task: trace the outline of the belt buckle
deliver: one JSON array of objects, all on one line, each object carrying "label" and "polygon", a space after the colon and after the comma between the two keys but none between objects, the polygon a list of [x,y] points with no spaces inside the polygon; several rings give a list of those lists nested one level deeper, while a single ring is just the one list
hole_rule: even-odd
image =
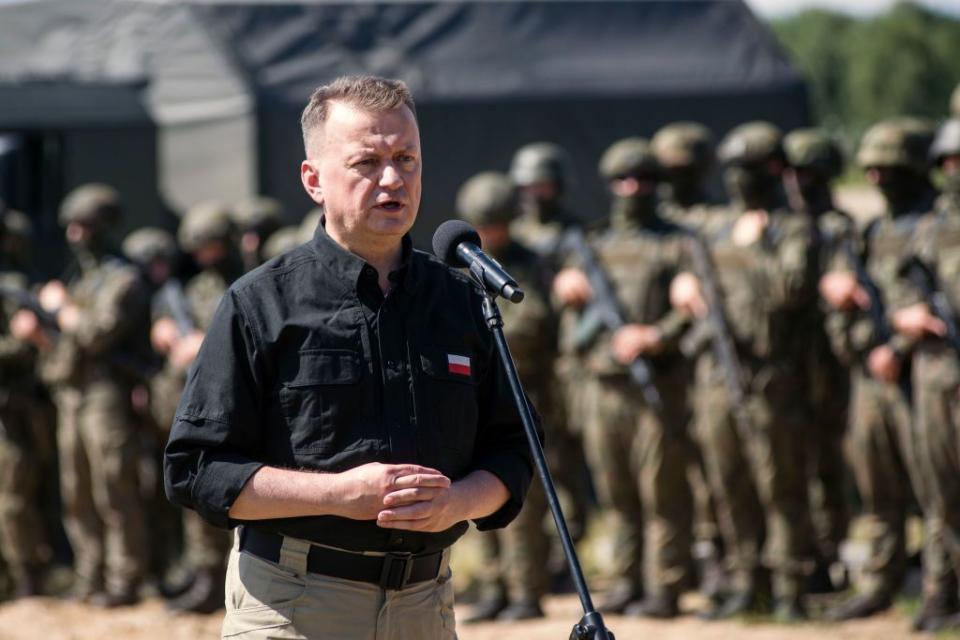
[{"label": "belt buckle", "polygon": [[386,590],[401,590],[406,587],[412,573],[414,564],[413,559],[413,554],[409,552],[388,552],[384,557],[383,565],[380,577],[379,586]]}]

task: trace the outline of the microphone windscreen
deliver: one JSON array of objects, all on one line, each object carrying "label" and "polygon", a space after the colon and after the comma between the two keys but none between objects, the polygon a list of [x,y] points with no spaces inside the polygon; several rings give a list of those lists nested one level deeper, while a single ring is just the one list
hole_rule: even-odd
[{"label": "microphone windscreen", "polygon": [[467,223],[461,220],[448,220],[440,225],[435,231],[432,241],[433,253],[448,265],[455,267],[461,267],[465,266],[457,255],[457,248],[459,244],[466,242],[481,247],[480,237],[476,230]]}]

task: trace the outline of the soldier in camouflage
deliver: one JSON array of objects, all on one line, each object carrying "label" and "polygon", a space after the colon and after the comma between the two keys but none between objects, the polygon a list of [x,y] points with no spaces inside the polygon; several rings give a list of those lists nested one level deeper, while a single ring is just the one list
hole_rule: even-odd
[{"label": "soldier in camouflage", "polygon": [[950,105],[950,113],[952,118],[960,118],[960,83],[954,90],[952,94]]},{"label": "soldier in camouflage", "polygon": [[[474,226],[480,234],[484,250],[501,263],[518,282],[526,295],[521,305],[502,304],[505,333],[522,381],[532,403],[540,413],[550,442],[558,402],[552,393],[555,382],[553,364],[557,356],[556,319],[549,301],[549,273],[539,256],[511,237],[510,224],[517,214],[516,190],[507,176],[494,172],[484,172],[472,177],[460,188],[457,198],[458,215]],[[546,495],[540,482],[535,479],[519,516],[506,529],[484,532],[487,563],[486,591],[468,621],[478,621],[486,619],[517,620],[543,617],[541,599],[547,592],[549,577],[547,570],[549,543],[544,531],[544,520],[547,510]]]},{"label": "soldier in camouflage", "polygon": [[131,404],[131,390],[147,373],[149,299],[137,270],[110,251],[108,232],[119,222],[121,208],[118,195],[110,186],[91,184],[73,190],[60,208],[60,221],[76,260],[75,274],[64,284],[59,281],[48,282],[39,293],[40,303],[56,317],[56,332],[45,329],[34,312],[22,308],[12,319],[11,330],[18,337],[32,342],[45,353],[41,375],[53,387],[59,422],[57,434],[65,527],[75,556],[76,596],[106,607],[129,605],[139,600],[138,588],[144,573],[144,521],[138,488],[137,469],[139,444]]},{"label": "soldier in camouflage", "polygon": [[[580,225],[583,221],[566,207],[564,200],[573,180],[570,158],[565,150],[552,143],[538,142],[519,148],[512,159],[509,176],[518,189],[520,213],[511,226],[511,236],[539,255],[549,271],[555,273],[562,265],[564,252],[562,244],[566,230]],[[578,541],[585,532],[590,493],[582,440],[583,416],[579,381],[582,375],[577,354],[562,353],[556,365],[559,385],[557,402],[564,403],[564,412],[555,415],[549,454],[558,473],[556,479],[569,498],[565,510],[573,539]],[[551,568],[558,573],[566,572],[566,564]],[[554,554],[551,561],[559,561],[559,554]]]},{"label": "soldier in camouflage", "polygon": [[[913,354],[914,440],[918,442],[920,468],[931,487],[931,498],[923,507],[934,512],[926,520],[944,524],[943,539],[955,577],[960,569],[960,491],[960,449],[956,437],[956,428],[960,419],[960,353],[945,340],[947,329],[943,321],[935,316],[921,290],[909,278],[901,283],[908,288],[903,307],[894,313],[892,321],[895,329],[908,340],[918,342]],[[951,119],[941,126],[931,148],[931,156],[940,174],[943,192],[936,204],[935,215],[927,217],[919,226],[915,247],[918,257],[930,268],[957,320],[960,273],[960,119]],[[948,581],[935,596],[947,596],[932,600],[928,598],[914,625],[916,630],[935,631],[960,628],[960,609],[955,586]]]},{"label": "soldier in camouflage", "polygon": [[[825,328],[827,305],[810,305],[801,331],[797,332],[796,360],[804,365],[809,402],[813,412],[807,440],[809,447],[809,488],[812,518],[817,542],[817,561],[810,587],[813,592],[834,591],[843,584],[833,585],[830,569],[840,562],[839,547],[846,537],[848,525],[846,467],[842,452],[842,442],[846,427],[850,373],[834,353]],[[856,232],[852,218],[835,206],[830,185],[843,171],[843,155],[838,145],[824,131],[817,129],[797,129],[784,138],[784,149],[788,165],[784,173],[784,183],[792,210],[808,217],[812,224],[813,266],[817,280],[832,268],[841,255],[841,244],[852,240]]]},{"label": "soldier in camouflage", "polygon": [[[852,371],[850,413],[845,451],[861,498],[869,535],[870,556],[861,574],[856,595],[825,612],[829,620],[844,620],[868,616],[888,608],[899,589],[905,570],[905,523],[912,490],[929,517],[930,490],[922,476],[911,426],[909,367],[915,341],[900,334],[887,335],[889,327],[876,327],[869,313],[869,296],[849,264],[824,275],[820,281],[820,293],[835,311],[827,323],[836,352],[850,364]],[[920,221],[933,209],[934,193],[927,176],[927,154],[933,130],[923,122],[902,118],[880,122],[867,131],[858,150],[857,162],[884,197],[886,211],[860,234],[860,250],[866,272],[877,286],[886,312],[903,305],[898,273],[908,255]],[[917,623],[949,601],[952,581],[942,545],[942,524],[930,517],[925,518],[924,581],[924,606]]]},{"label": "soldier in camouflage", "polygon": [[[602,496],[614,515],[615,558],[619,565],[618,583],[607,609],[618,608],[631,615],[671,618],[679,614],[678,599],[689,578],[692,531],[692,498],[686,475],[691,449],[686,433],[686,368],[677,345],[689,318],[670,307],[669,284],[682,269],[685,230],[658,216],[656,192],[660,169],[646,139],[627,138],[612,145],[601,158],[599,170],[613,197],[608,229],[591,240],[599,261],[608,275],[628,324],[612,334],[602,329],[587,344],[579,345],[588,376],[581,380],[587,405],[586,437],[589,458]],[[559,273],[554,284],[554,296],[570,308],[587,309],[594,294],[587,276],[574,265]],[[651,407],[629,378],[626,367],[639,356],[652,364],[655,385],[662,400],[662,408]]]},{"label": "soldier in camouflage", "polygon": [[245,271],[249,271],[257,267],[265,261],[264,248],[271,235],[283,225],[283,212],[282,205],[276,199],[260,196],[245,199],[229,210],[232,222],[238,238],[237,242]]},{"label": "soldier in camouflage", "polygon": [[[39,507],[43,472],[51,452],[50,435],[43,424],[34,421],[32,402],[37,381],[35,371],[37,351],[34,346],[11,335],[8,321],[20,309],[11,296],[0,293],[0,551],[14,584],[13,597],[27,597],[41,594],[43,573],[50,557]],[[16,258],[8,253],[9,228],[5,224],[11,214],[8,210],[0,215],[0,288],[27,293],[29,283]]]},{"label": "soldier in camouflage", "polygon": [[[201,271],[187,282],[184,291],[193,328],[184,333],[169,312],[160,305],[150,334],[154,349],[166,357],[166,365],[153,385],[154,403],[158,421],[171,425],[186,380],[187,370],[195,359],[217,306],[232,282],[242,274],[242,265],[231,243],[233,228],[229,208],[216,202],[200,203],[188,210],[181,221],[177,236],[180,248],[185,253],[191,255]],[[206,523],[193,510],[183,510],[185,557],[194,574],[193,584],[185,593],[168,603],[170,610],[206,613],[222,608],[225,561],[231,541],[227,533]]]},{"label": "soldier in camouflage", "polygon": [[692,229],[697,229],[703,224],[711,206],[716,204],[708,193],[707,181],[715,161],[715,141],[712,133],[704,125],[693,122],[676,122],[667,125],[656,132],[651,141],[653,151],[663,171],[663,184],[661,202],[661,213],[664,218]]},{"label": "soldier in camouflage", "polygon": [[297,226],[282,227],[272,234],[265,244],[263,250],[263,257],[265,261],[277,257],[301,244],[306,241],[302,237],[302,229]]},{"label": "soldier in camouflage", "polygon": [[[732,203],[729,213],[717,216],[704,231],[725,317],[738,358],[744,397],[743,411],[749,424],[736,421],[724,368],[713,352],[690,344],[691,352],[703,351],[696,362],[695,430],[716,504],[730,572],[731,594],[706,617],[719,619],[765,608],[768,572],[772,572],[777,619],[790,621],[807,616],[801,598],[813,561],[812,536],[806,488],[804,431],[809,424],[809,410],[802,394],[803,382],[793,359],[794,335],[801,311],[814,302],[810,271],[810,226],[808,220],[781,209],[780,179],[784,164],[780,130],[766,122],[751,122],[733,129],[721,143],[719,154]],[[705,314],[698,277],[686,272],[672,283],[673,303],[690,314]]]}]

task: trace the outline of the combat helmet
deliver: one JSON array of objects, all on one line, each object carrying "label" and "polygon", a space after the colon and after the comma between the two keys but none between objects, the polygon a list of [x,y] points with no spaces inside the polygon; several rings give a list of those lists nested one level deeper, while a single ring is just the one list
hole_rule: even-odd
[{"label": "combat helmet", "polygon": [[516,189],[508,176],[498,172],[489,171],[477,174],[466,181],[458,191],[456,199],[456,209],[459,216],[470,224],[481,226],[508,223],[515,217],[517,209]]},{"label": "combat helmet", "polygon": [[172,234],[165,230],[155,227],[143,227],[129,234],[122,242],[122,251],[129,260],[140,265],[148,265],[155,260],[159,259],[171,262],[176,258],[177,250],[176,241]]},{"label": "combat helmet", "polygon": [[599,161],[598,170],[600,176],[605,180],[609,181],[617,178],[631,176],[636,177],[646,175],[651,176],[656,175],[661,171],[650,144],[646,139],[638,137],[630,137],[615,142],[606,150]]},{"label": "combat helmet", "polygon": [[249,231],[254,231],[264,236],[268,235],[279,229],[282,224],[283,210],[281,203],[273,198],[258,196],[243,200],[230,210],[231,219],[236,228],[242,233]]},{"label": "combat helmet", "polygon": [[322,206],[317,206],[307,212],[299,226],[301,241],[306,242],[313,238],[315,233],[323,218],[324,214],[324,210]]},{"label": "combat helmet", "polygon": [[835,178],[843,172],[843,154],[838,144],[822,129],[814,128],[805,128],[792,131],[785,136],[783,142],[784,153],[788,164],[794,167],[812,169],[828,180]]},{"label": "combat helmet", "polygon": [[918,173],[925,174],[928,169],[928,155],[935,131],[932,123],[918,118],[900,117],[881,121],[867,130],[861,142],[856,159],[859,166],[864,169],[875,167],[899,167],[906,168]]},{"label": "combat helmet", "polygon": [[513,157],[509,174],[512,181],[520,187],[543,182],[551,182],[563,185],[567,184],[570,178],[570,160],[566,151],[557,144],[546,142],[539,142],[526,145],[517,150]]},{"label": "combat helmet", "polygon": [[744,165],[757,164],[783,155],[782,146],[783,135],[781,130],[771,123],[763,121],[752,121],[738,126],[729,132],[721,142],[717,153],[719,161],[725,165]]},{"label": "combat helmet", "polygon": [[119,193],[114,188],[104,184],[94,183],[89,183],[76,188],[70,192],[62,202],[59,213],[59,223],[64,227],[75,222],[90,226],[99,231],[103,231],[118,223],[122,214],[122,209]]},{"label": "combat helmet", "polygon": [[222,203],[218,202],[206,202],[191,207],[182,218],[177,235],[178,242],[182,250],[188,253],[192,253],[205,243],[216,240],[228,241],[233,228],[229,208]]},{"label": "combat helmet", "polygon": [[960,155],[960,116],[946,120],[939,128],[930,149],[930,157],[937,166],[945,157],[953,155]]},{"label": "combat helmet", "polygon": [[693,122],[676,122],[667,125],[658,130],[651,140],[652,149],[655,156],[660,165],[667,168],[680,167],[693,167],[705,172],[713,163],[715,151],[715,140],[713,135],[707,127],[699,123]]},{"label": "combat helmet", "polygon": [[263,251],[264,259],[267,260],[277,257],[289,251],[302,244],[301,229],[297,226],[286,226],[280,228],[273,233],[264,245]]}]

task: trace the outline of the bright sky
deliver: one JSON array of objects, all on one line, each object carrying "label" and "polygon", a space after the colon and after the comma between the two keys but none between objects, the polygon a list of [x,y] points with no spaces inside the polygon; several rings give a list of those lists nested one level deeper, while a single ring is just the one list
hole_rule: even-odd
[{"label": "bright sky", "polygon": [[[746,0],[749,5],[759,14],[766,17],[788,15],[810,7],[820,7],[832,9],[858,15],[868,15],[886,11],[894,2],[894,0]],[[920,3],[938,11],[960,16],[960,0],[919,0]]]}]

